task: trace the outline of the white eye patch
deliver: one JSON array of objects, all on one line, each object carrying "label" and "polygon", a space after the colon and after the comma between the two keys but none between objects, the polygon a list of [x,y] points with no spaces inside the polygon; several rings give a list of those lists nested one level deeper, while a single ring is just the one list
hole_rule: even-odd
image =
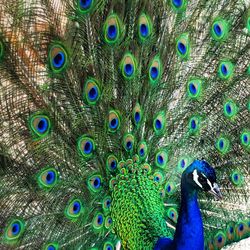
[{"label": "white eye patch", "polygon": [[193,172],[193,179],[196,184],[200,187],[203,188],[199,181],[198,180],[199,175],[198,174],[196,168]]}]

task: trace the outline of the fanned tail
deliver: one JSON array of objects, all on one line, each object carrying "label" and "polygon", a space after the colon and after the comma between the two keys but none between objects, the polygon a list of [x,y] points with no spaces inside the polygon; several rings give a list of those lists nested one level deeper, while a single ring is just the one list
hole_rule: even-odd
[{"label": "fanned tail", "polygon": [[113,249],[121,244],[124,249],[152,249],[159,236],[172,238],[176,226],[180,204],[180,178],[184,169],[196,159],[204,159],[214,166],[224,197],[224,201],[217,201],[204,194],[200,195],[200,207],[202,211],[207,249],[220,249],[225,245],[249,236],[250,203],[249,170],[250,121],[249,48],[249,3],[240,0],[226,1],[107,1],[50,1],[46,0],[20,1],[3,0],[0,4],[0,79],[1,86],[0,101],[1,110],[0,227],[0,249],[16,248],[21,249]]}]

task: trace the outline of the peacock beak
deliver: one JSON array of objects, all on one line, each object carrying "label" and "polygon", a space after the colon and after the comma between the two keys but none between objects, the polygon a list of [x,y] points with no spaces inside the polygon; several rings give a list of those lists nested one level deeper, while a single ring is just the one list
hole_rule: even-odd
[{"label": "peacock beak", "polygon": [[214,183],[212,189],[208,192],[210,193],[216,197],[218,199],[222,199],[223,197],[220,191],[219,187],[217,183]]}]

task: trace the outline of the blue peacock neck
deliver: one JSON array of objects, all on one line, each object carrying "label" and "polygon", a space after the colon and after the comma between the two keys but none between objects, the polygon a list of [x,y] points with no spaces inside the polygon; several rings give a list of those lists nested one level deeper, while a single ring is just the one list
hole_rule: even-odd
[{"label": "blue peacock neck", "polygon": [[185,174],[183,174],[181,182],[181,206],[177,224],[174,240],[174,249],[179,250],[186,250],[190,249],[195,250],[200,250],[204,249],[204,236],[202,219],[197,198],[197,192],[196,188],[191,185],[192,184],[187,183]]}]

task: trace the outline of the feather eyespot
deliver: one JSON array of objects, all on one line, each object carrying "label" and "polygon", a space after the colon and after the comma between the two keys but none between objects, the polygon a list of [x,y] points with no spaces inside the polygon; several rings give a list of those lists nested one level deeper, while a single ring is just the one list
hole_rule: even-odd
[{"label": "feather eyespot", "polygon": [[223,80],[228,80],[232,78],[233,77],[234,69],[234,64],[232,62],[228,61],[221,61],[219,65],[219,69],[218,73],[220,78]]},{"label": "feather eyespot", "polygon": [[226,20],[222,19],[218,19],[214,21],[212,25],[211,34],[214,40],[218,41],[222,41],[226,39],[228,35],[229,30],[229,26]]},{"label": "feather eyespot", "polygon": [[229,242],[230,240],[230,242],[234,240],[235,236],[234,227],[234,223],[229,223],[226,229],[226,235]]},{"label": "feather eyespot", "polygon": [[178,167],[177,165],[178,171],[182,173],[186,168],[187,167],[189,166],[192,161],[192,159],[187,156],[181,156],[178,161]]},{"label": "feather eyespot", "polygon": [[133,115],[133,120],[134,124],[138,127],[140,124],[142,120],[142,118],[143,112],[139,103],[137,103],[134,108],[132,113]]},{"label": "feather eyespot", "polygon": [[88,79],[85,84],[84,91],[84,98],[87,102],[87,103],[91,105],[95,105],[98,101],[100,98],[101,93],[98,82],[94,79]]},{"label": "feather eyespot", "polygon": [[164,176],[161,172],[157,171],[158,172],[155,172],[153,176],[153,180],[157,183],[162,184],[164,180]]},{"label": "feather eyespot", "polygon": [[230,142],[227,138],[223,137],[221,137],[217,140],[216,145],[216,147],[218,151],[222,154],[226,154],[229,150],[230,146]]},{"label": "feather eyespot", "polygon": [[88,187],[91,191],[96,192],[100,191],[102,188],[102,180],[101,175],[94,175],[90,177],[89,178],[87,182],[88,186]]},{"label": "feather eyespot", "polygon": [[165,188],[166,195],[167,193],[170,197],[175,191],[175,187],[176,188],[175,184],[171,182],[167,182],[169,183],[166,183]]},{"label": "feather eyespot", "polygon": [[105,220],[105,228],[108,229],[111,227],[113,221],[111,217],[107,217]]},{"label": "feather eyespot", "polygon": [[153,128],[156,135],[160,135],[161,134],[165,131],[166,125],[166,115],[164,111],[162,111],[157,114],[156,115],[153,122]]},{"label": "feather eyespot", "polygon": [[183,1],[181,0],[172,0],[173,5],[177,7],[180,7],[181,6]]},{"label": "feather eyespot", "polygon": [[187,85],[187,88],[188,96],[192,98],[197,99],[199,96],[200,98],[202,86],[202,81],[199,79],[194,79],[190,81],[189,81]]},{"label": "feather eyespot", "polygon": [[112,110],[110,112],[109,110],[108,123],[108,128],[110,132],[115,132],[120,128],[120,124],[121,120],[120,115],[118,112],[119,111]]},{"label": "feather eyespot", "polygon": [[245,148],[249,148],[250,146],[250,132],[249,130],[245,130],[241,133],[240,137],[241,143]]},{"label": "feather eyespot", "polygon": [[12,242],[18,240],[20,238],[24,231],[24,223],[23,221],[18,219],[13,219],[8,225],[5,232],[5,238],[8,242]]},{"label": "feather eyespot", "polygon": [[137,150],[139,158],[141,159],[139,160],[143,160],[147,157],[148,151],[147,143],[145,141],[141,141],[138,146],[138,150]]},{"label": "feather eyespot", "polygon": [[177,223],[178,215],[178,213],[176,209],[174,208],[169,208],[167,211],[167,215],[169,219],[176,223]]},{"label": "feather eyespot", "polygon": [[184,59],[188,59],[188,58],[190,54],[190,44],[189,37],[187,33],[183,33],[185,34],[180,35],[177,40],[176,44],[177,54],[178,54],[180,58]]},{"label": "feather eyespot", "polygon": [[129,80],[135,77],[137,68],[137,63],[135,57],[130,53],[126,53],[123,58],[120,64],[121,73],[125,79]]},{"label": "feather eyespot", "polygon": [[156,166],[164,169],[167,165],[168,158],[168,154],[166,150],[162,149],[158,151],[155,157],[155,164]]},{"label": "feather eyespot", "polygon": [[187,0],[172,0],[170,1],[172,9],[176,12],[182,12],[186,10],[187,4]]},{"label": "feather eyespot", "polygon": [[103,210],[106,212],[110,210],[111,204],[111,197],[109,196],[107,197],[105,197],[102,203]]},{"label": "feather eyespot", "polygon": [[223,107],[224,113],[224,115],[228,118],[233,119],[237,114],[238,109],[236,103],[231,100],[229,100],[225,102]]},{"label": "feather eyespot", "polygon": [[235,232],[238,239],[241,239],[246,237],[249,233],[248,229],[248,225],[243,221],[239,221],[235,226]]},{"label": "feather eyespot", "polygon": [[151,166],[147,163],[145,163],[141,165],[141,169],[143,170],[148,174],[150,174],[152,170],[151,171]]},{"label": "feather eyespot", "polygon": [[199,132],[200,128],[200,117],[198,116],[192,116],[189,121],[189,124],[188,125],[190,134],[195,134]]},{"label": "feather eyespot", "polygon": [[104,219],[104,215],[102,213],[98,212],[98,214],[97,212],[93,219],[93,224],[92,222],[94,229],[95,229],[99,230],[103,227],[105,218]]},{"label": "feather eyespot", "polygon": [[94,0],[78,0],[78,6],[79,12],[84,14],[89,12],[92,8],[94,3]]},{"label": "feather eyespot", "polygon": [[45,137],[50,133],[51,127],[50,118],[49,120],[48,116],[40,114],[33,114],[35,115],[31,115],[31,116],[29,119],[29,125],[31,129],[31,130],[35,136],[36,137],[39,139],[41,139]]},{"label": "feather eyespot", "polygon": [[220,249],[224,246],[226,242],[226,238],[225,234],[221,231],[220,231],[215,235],[214,240],[216,247],[218,247]]},{"label": "feather eyespot", "polygon": [[57,171],[53,168],[48,168],[44,170],[44,168],[38,175],[38,183],[41,188],[49,188],[47,189],[54,187],[57,183],[58,179],[58,175]]},{"label": "feather eyespot", "polygon": [[50,67],[52,71],[52,72],[57,73],[61,73],[66,67],[68,63],[68,55],[64,47],[59,44],[56,44],[52,45],[49,51],[49,59]]},{"label": "feather eyespot", "polygon": [[230,177],[231,181],[234,186],[241,186],[243,184],[244,180],[244,176],[238,171],[236,170],[232,172]]},{"label": "feather eyespot", "polygon": [[65,216],[70,219],[73,220],[74,220],[78,219],[83,212],[84,209],[82,203],[79,199],[74,199],[70,201],[67,206],[65,210]]},{"label": "feather eyespot", "polygon": [[134,140],[135,140],[133,135],[129,133],[125,134],[125,135],[123,139],[123,145],[124,149],[128,152],[132,152],[134,147]]},{"label": "feather eyespot", "polygon": [[77,145],[78,145],[78,149],[81,155],[86,159],[88,159],[92,157],[93,155],[93,153],[95,149],[95,144],[93,140],[94,139],[92,139],[86,135],[81,136],[78,140]]},{"label": "feather eyespot", "polygon": [[103,250],[114,250],[115,249],[113,244],[112,243],[108,241],[109,242],[105,242],[103,248]]},{"label": "feather eyespot", "polygon": [[139,37],[141,41],[142,42],[143,42],[151,36],[152,32],[152,24],[151,20],[149,16],[145,14],[141,14],[139,18],[138,29]]},{"label": "feather eyespot", "polygon": [[109,171],[113,172],[117,169],[118,163],[118,159],[113,155],[109,155],[106,161],[106,166],[109,170]]},{"label": "feather eyespot", "polygon": [[103,31],[104,33],[104,38],[106,43],[111,45],[117,42],[121,39],[123,30],[123,26],[117,14],[111,14],[107,19],[105,22]]},{"label": "feather eyespot", "polygon": [[46,246],[42,249],[47,250],[58,250],[59,248],[59,244],[55,242],[54,243],[50,243],[46,244]]},{"label": "feather eyespot", "polygon": [[159,57],[157,56],[156,55],[152,61],[151,61],[149,69],[149,77],[151,85],[154,85],[160,80],[162,72],[162,64]]}]

